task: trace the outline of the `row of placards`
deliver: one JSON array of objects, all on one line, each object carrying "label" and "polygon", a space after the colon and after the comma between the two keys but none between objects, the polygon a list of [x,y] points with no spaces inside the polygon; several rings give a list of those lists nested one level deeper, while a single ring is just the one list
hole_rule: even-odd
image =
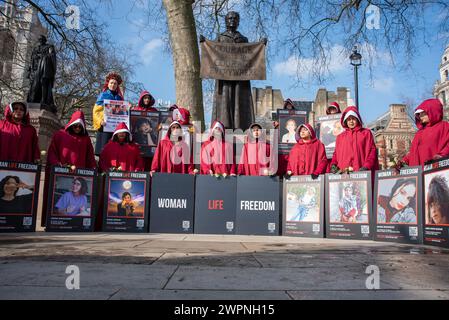
[{"label": "row of placards", "polygon": [[[449,195],[449,160],[443,160],[426,167],[424,175],[419,167],[403,169],[399,176],[390,171],[377,171],[374,185],[374,198],[370,172],[361,172],[348,175],[326,175],[314,180],[310,176],[294,177],[281,183],[278,177],[229,177],[225,178],[172,174],[155,174],[151,179],[148,173],[109,172],[106,178],[97,176],[96,170],[78,169],[74,172],[67,168],[56,167],[52,170],[50,188],[48,196],[47,231],[92,232],[98,218],[102,223],[102,232],[117,232],[223,234],[319,237],[346,239],[361,239],[407,243],[423,243],[448,247],[449,212],[445,212]],[[40,166],[21,163],[0,162],[0,232],[23,232],[35,230]]]}]

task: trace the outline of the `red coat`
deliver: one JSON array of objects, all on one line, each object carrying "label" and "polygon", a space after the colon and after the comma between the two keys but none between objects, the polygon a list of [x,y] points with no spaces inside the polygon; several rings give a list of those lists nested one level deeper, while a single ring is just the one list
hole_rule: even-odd
[{"label": "red coat", "polygon": [[418,118],[416,120],[416,124],[419,129],[413,140],[409,154],[402,161],[411,166],[423,166],[428,160],[433,160],[435,156],[445,157],[449,156],[449,123],[443,120],[443,107],[441,103],[438,99],[431,99],[423,102],[416,110],[420,109],[426,112],[429,116],[430,122],[426,127],[422,125]]},{"label": "red coat", "polygon": [[135,172],[136,171],[144,171],[144,161],[140,153],[140,149],[137,144],[130,142],[121,143],[114,141],[115,135],[122,132],[126,132],[131,137],[130,133],[127,127],[124,123],[120,123],[117,127],[110,142],[107,143],[100,155],[100,159],[99,164],[101,171],[105,172],[110,170],[112,168],[121,168],[121,171]]},{"label": "red coat", "polygon": [[328,162],[326,155],[325,148],[322,142],[317,139],[314,129],[309,124],[299,127],[298,132],[302,127],[306,127],[309,131],[311,135],[311,140],[307,142],[301,139],[297,143],[292,149],[289,156],[289,160],[287,168],[287,171],[291,171],[293,175],[312,175],[310,174],[320,175],[326,173]]},{"label": "red coat", "polygon": [[26,112],[23,123],[19,124],[14,123],[12,119],[12,105],[5,107],[5,119],[0,121],[0,160],[8,161],[25,162],[33,163],[40,159],[40,153],[37,133],[35,128],[30,123],[30,118],[27,110]]},{"label": "red coat", "polygon": [[238,167],[238,174],[248,176],[265,176],[264,171],[269,170],[273,161],[271,161],[270,156],[271,152],[270,145],[263,136],[262,138],[257,140],[252,136],[250,131],[248,135],[248,141],[244,144],[240,160]]},{"label": "red coat", "polygon": [[209,175],[211,170],[215,174],[225,174],[229,175],[233,174],[237,174],[234,156],[233,144],[225,141],[225,136],[223,131],[221,142],[213,137],[213,129],[218,123],[224,129],[224,125],[217,121],[212,125],[211,130],[208,141],[204,142],[201,148],[201,174],[205,175]]},{"label": "red coat", "polygon": [[181,125],[176,121],[171,124],[165,137],[159,142],[152,162],[151,171],[165,173],[170,173],[191,174],[194,170],[193,158],[192,153],[189,148],[188,144],[183,141],[175,144],[170,139],[171,129],[174,124]]},{"label": "red coat", "polygon": [[[153,107],[155,103],[155,100],[153,96],[147,91],[142,91],[139,100],[138,105],[132,108],[132,110],[138,111],[157,112],[159,111],[157,109]],[[143,98],[148,95],[149,97],[150,95],[150,105],[148,108],[144,106],[143,102]]]},{"label": "red coat", "polygon": [[[371,130],[363,128],[363,124],[362,119],[356,107],[349,107],[343,112],[341,121],[342,127],[347,130],[338,136],[336,142],[336,147],[331,164],[331,165],[335,165],[342,170],[352,167],[354,171],[358,171],[363,167],[373,171],[378,170],[379,166],[374,137]],[[352,111],[357,115],[360,121],[358,126],[352,130],[347,127],[344,120],[347,113]]]},{"label": "red coat", "polygon": [[65,128],[55,133],[52,139],[48,150],[47,163],[50,165],[74,165],[79,168],[95,168],[96,164],[93,147],[89,135],[85,129],[81,135],[75,135],[70,133],[69,128],[76,123],[81,123],[83,127],[86,128],[84,117],[84,114],[80,111],[76,111]]}]

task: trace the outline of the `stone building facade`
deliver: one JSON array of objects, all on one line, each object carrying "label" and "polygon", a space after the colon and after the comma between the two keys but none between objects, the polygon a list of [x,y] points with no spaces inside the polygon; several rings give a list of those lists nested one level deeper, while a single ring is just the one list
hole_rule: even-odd
[{"label": "stone building facade", "polygon": [[415,125],[410,118],[407,112],[407,106],[403,104],[391,104],[389,111],[378,118],[367,126],[369,128],[373,131],[378,151],[380,167],[385,170],[388,166],[389,162],[398,160],[405,156],[410,148],[416,129]]},{"label": "stone building facade", "polygon": [[434,95],[441,100],[444,106],[444,110],[445,120],[449,120],[449,44],[445,50],[442,57],[441,63],[439,68],[440,78],[435,85],[434,90]]},{"label": "stone building facade", "polygon": [[33,48],[37,42],[39,36],[47,34],[47,31],[40,22],[36,9],[29,6],[25,7],[16,0],[15,0],[0,3],[0,77],[2,80],[0,83],[0,102],[3,106],[7,101],[18,100],[23,100],[27,97],[28,79],[28,69]]}]

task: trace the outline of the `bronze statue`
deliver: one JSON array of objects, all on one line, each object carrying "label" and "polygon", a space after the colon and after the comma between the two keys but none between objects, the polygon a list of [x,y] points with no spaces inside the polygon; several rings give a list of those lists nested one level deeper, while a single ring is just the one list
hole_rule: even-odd
[{"label": "bronze statue", "polygon": [[[215,85],[214,100],[212,116],[212,121],[218,120],[222,122],[226,129],[240,129],[244,130],[248,129],[255,120],[250,81],[226,81],[217,79]],[[238,13],[232,11],[227,14],[225,19],[226,25],[226,31],[218,36],[217,42],[236,43],[248,43],[248,39],[237,31],[240,21],[240,17]],[[200,41],[204,41],[204,37],[201,37]]]},{"label": "bronze statue", "polygon": [[42,35],[39,39],[39,44],[33,50],[31,58],[31,64],[28,71],[29,72],[28,77],[30,81],[30,90],[28,96],[28,103],[41,103],[41,109],[43,109],[56,113],[57,111],[54,101],[53,92],[53,86],[54,86],[57,67],[55,46],[47,43],[47,38]]}]

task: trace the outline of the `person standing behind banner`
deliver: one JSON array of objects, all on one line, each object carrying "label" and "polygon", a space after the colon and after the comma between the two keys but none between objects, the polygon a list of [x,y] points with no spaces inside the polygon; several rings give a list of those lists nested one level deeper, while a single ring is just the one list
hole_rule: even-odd
[{"label": "person standing behind banner", "polygon": [[132,108],[132,110],[136,111],[157,112],[159,111],[157,109],[153,107],[155,104],[155,98],[151,95],[149,91],[145,90],[141,92],[139,100],[137,105]]},{"label": "person standing behind banner", "polygon": [[[287,168],[289,159],[289,155],[287,154],[278,154],[278,170],[277,175],[282,176],[284,176],[287,172]],[[286,110],[295,110],[294,102],[290,99],[286,99],[288,100],[284,101],[284,105],[283,109]],[[275,129],[279,129],[279,122],[278,120],[273,122],[273,126]]]},{"label": "person standing behind banner", "polygon": [[370,129],[363,128],[363,121],[356,106],[351,106],[343,112],[341,120],[342,127],[345,128],[345,132],[341,133],[337,138],[336,143],[336,147],[331,164],[331,173],[346,173],[361,171],[374,171],[379,169],[378,158],[373,134]]},{"label": "person standing behind banner", "polygon": [[329,115],[337,114],[341,114],[341,111],[340,106],[337,102],[333,102],[327,106],[326,110],[326,114]]},{"label": "person standing behind banner", "polygon": [[144,161],[140,154],[140,150],[138,145],[132,142],[131,134],[126,124],[122,122],[117,125],[111,140],[104,148],[100,156],[99,166],[102,172],[107,172],[111,170],[134,172],[144,171]]},{"label": "person standing behind banner", "polygon": [[194,168],[193,157],[188,145],[183,138],[183,133],[180,122],[173,121],[170,126],[165,137],[158,144],[152,164],[151,169],[151,175],[156,172],[161,173],[195,174],[199,172]]},{"label": "person standing behind banner", "polygon": [[40,153],[37,133],[35,128],[31,124],[30,117],[27,108],[27,104],[22,102],[14,102],[5,108],[5,118],[0,121],[0,160],[21,162],[36,163],[40,160]]},{"label": "person standing behind banner", "polygon": [[267,176],[273,173],[270,169],[272,164],[270,144],[266,141],[266,137],[263,133],[263,129],[261,125],[256,123],[250,126],[247,137],[247,142],[244,144],[238,168],[238,174],[246,176]]},{"label": "person standing behind banner", "polygon": [[[65,128],[58,131],[53,135],[47,154],[47,164],[45,172],[44,195],[44,199],[47,199],[49,190],[51,170],[52,166],[66,166],[78,168],[84,168],[95,169],[97,166],[92,143],[87,131],[86,126],[84,113],[81,111],[75,111]],[[47,207],[48,203],[44,202],[43,206],[41,223],[43,227],[46,223]]]},{"label": "person standing behind banner", "polygon": [[109,133],[103,132],[103,128],[106,124],[104,120],[104,100],[123,101],[125,97],[121,91],[120,86],[123,82],[123,81],[120,75],[116,73],[109,73],[106,78],[102,91],[98,97],[95,105],[93,109],[93,126],[94,130],[97,130],[97,138],[95,150],[95,154],[99,155],[103,149],[105,145],[111,138],[113,134]]},{"label": "person standing behind banner", "polygon": [[[340,106],[337,102],[333,102],[327,106],[326,110],[326,114],[328,115],[332,115],[341,114],[341,110]],[[332,159],[328,159],[328,167],[326,171],[326,172],[330,172],[331,170],[331,165]],[[336,127],[332,130],[335,132],[339,132],[341,128],[340,125],[341,124],[338,124],[338,128]],[[321,135],[321,136],[323,140],[323,135]],[[322,141],[325,143],[327,142]]]},{"label": "person standing behind banner", "polygon": [[[135,128],[133,129],[135,134],[135,142],[141,145],[157,145],[157,138],[154,132],[150,122],[147,118],[142,118],[137,121],[136,125],[137,129]],[[135,111],[156,112],[160,112],[156,108],[152,107],[156,104],[155,98],[151,95],[149,91],[145,90],[141,92],[139,100],[137,105],[131,109]],[[145,171],[150,171],[152,161],[152,157],[144,157],[145,167]]]},{"label": "person standing behind banner", "polygon": [[59,165],[60,166],[74,166],[78,168],[83,168],[96,169],[96,163],[92,143],[87,131],[86,126],[84,113],[81,111],[75,111],[65,128],[66,129],[62,129],[54,134],[48,150],[47,164],[51,166]]},{"label": "person standing behind banner", "polygon": [[399,168],[405,165],[414,166],[423,166],[428,162],[444,158],[449,156],[449,122],[443,121],[443,106],[439,99],[430,99],[425,101],[415,109],[415,121],[418,128],[419,129],[414,138],[409,152],[398,164],[398,168]]},{"label": "person standing behind banner", "polygon": [[225,129],[223,124],[219,121],[215,121],[211,128],[208,140],[204,142],[201,148],[201,166],[200,170],[202,175],[228,175],[235,176],[237,173],[234,157],[233,145],[225,141]]},{"label": "person standing behind banner", "polygon": [[287,175],[291,176],[306,175],[311,175],[313,179],[317,179],[319,175],[326,173],[328,162],[326,156],[325,148],[322,142],[316,138],[316,133],[310,124],[300,125],[298,132],[299,137],[298,141],[291,151],[289,156],[289,160],[287,168]]}]

